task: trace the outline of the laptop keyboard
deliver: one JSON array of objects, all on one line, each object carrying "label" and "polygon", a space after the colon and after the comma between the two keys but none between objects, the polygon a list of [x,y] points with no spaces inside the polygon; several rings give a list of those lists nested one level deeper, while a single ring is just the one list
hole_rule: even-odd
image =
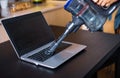
[{"label": "laptop keyboard", "polygon": [[52,55],[47,55],[46,56],[45,51],[49,49],[47,48],[45,49],[44,49],[39,52],[34,54],[35,55],[29,56],[29,58],[40,61],[44,61],[50,57]]},{"label": "laptop keyboard", "polygon": [[71,45],[72,44],[61,43],[59,47],[58,45],[58,47],[55,51],[53,55],[46,55],[45,53],[46,49],[47,51],[49,47],[40,51],[41,52],[36,53],[31,56],[27,57],[29,58],[40,61],[42,61],[42,62],[46,60],[57,53],[58,53]]}]

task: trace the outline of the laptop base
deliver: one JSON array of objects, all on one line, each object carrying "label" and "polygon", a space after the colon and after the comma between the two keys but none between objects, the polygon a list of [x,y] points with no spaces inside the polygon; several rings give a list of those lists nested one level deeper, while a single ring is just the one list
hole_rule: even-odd
[{"label": "laptop base", "polygon": [[68,47],[63,49],[62,52],[60,49],[60,52],[56,53],[52,56],[46,60],[45,61],[41,61],[33,60],[29,58],[21,58],[22,60],[33,63],[36,65],[38,65],[53,69],[57,68],[59,66],[74,56],[79,53],[87,47],[84,45],[82,45],[74,43],[63,41],[63,43],[71,45],[69,46]]}]

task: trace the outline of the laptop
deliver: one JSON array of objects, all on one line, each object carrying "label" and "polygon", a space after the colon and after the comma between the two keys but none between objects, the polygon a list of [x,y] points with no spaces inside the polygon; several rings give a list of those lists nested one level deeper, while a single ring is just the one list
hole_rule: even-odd
[{"label": "laptop", "polygon": [[55,42],[55,37],[53,32],[50,26],[48,26],[48,25],[42,13],[43,12],[37,11],[39,12],[35,12],[22,15],[13,17],[5,18],[1,20],[1,22],[9,37],[11,43],[19,59],[20,59],[27,62],[32,63],[36,65],[43,66],[49,68],[54,69],[61,65],[71,58],[72,57],[80,52],[84,49],[87,48],[85,47],[87,46],[65,41],[64,40],[56,50],[53,55],[45,55],[44,50],[45,50]]}]

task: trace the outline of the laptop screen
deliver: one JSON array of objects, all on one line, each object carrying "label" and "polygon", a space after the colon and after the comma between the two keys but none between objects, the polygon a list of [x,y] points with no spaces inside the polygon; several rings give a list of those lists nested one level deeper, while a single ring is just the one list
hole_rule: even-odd
[{"label": "laptop screen", "polygon": [[34,12],[36,13],[32,13],[20,16],[15,17],[2,20],[2,23],[11,40],[19,55],[20,56],[26,53],[35,49],[44,45],[49,42],[53,41],[54,40],[54,36],[52,31],[46,22],[41,12]]}]

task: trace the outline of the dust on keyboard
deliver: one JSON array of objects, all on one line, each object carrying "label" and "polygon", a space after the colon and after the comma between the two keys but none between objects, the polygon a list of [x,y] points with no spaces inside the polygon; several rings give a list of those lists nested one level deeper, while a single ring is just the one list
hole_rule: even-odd
[{"label": "dust on keyboard", "polygon": [[32,54],[34,55],[27,57],[29,58],[40,61],[42,61],[42,62],[46,60],[57,53],[58,53],[63,50],[70,46],[72,44],[61,43],[59,47],[58,45],[58,47],[55,51],[53,55],[47,55],[46,56],[45,51],[47,51],[49,47],[44,49],[39,52],[35,54]]}]

